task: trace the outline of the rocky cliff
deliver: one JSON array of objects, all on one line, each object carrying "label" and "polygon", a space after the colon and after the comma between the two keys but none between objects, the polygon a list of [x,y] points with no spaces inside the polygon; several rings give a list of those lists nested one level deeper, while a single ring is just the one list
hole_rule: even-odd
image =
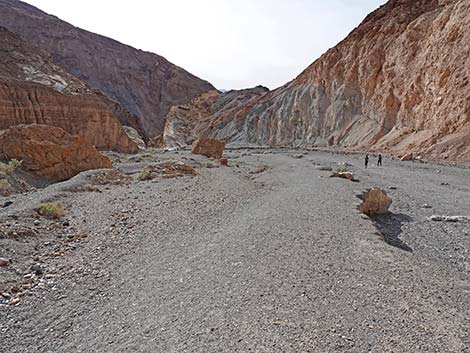
[{"label": "rocky cliff", "polygon": [[79,94],[86,91],[86,84],[66,71],[60,66],[54,64],[48,53],[35,47],[14,33],[3,27],[0,27],[0,79],[14,79],[19,81],[36,82],[50,87],[61,93],[70,94]]},{"label": "rocky cliff", "polygon": [[14,0],[0,0],[0,25],[4,26],[52,54],[54,62],[82,80],[93,90],[98,90],[117,101],[132,114],[137,116],[144,131],[151,137],[162,133],[164,123],[164,117],[173,105],[184,104],[206,91],[213,89],[211,85],[169,62],[163,57],[136,49],[113,40],[75,27],[20,1]]},{"label": "rocky cliff", "polygon": [[233,140],[274,145],[297,145],[320,144],[338,145],[351,149],[364,149],[382,151],[394,154],[413,152],[428,158],[462,160],[470,160],[470,61],[468,57],[470,50],[470,33],[467,28],[470,21],[470,2],[466,0],[392,0],[371,14],[342,42],[321,57],[293,81],[262,98],[246,116],[244,127]]},{"label": "rocky cliff", "polygon": [[243,127],[246,114],[260,98],[269,92],[267,88],[259,86],[251,89],[237,90],[222,93],[215,90],[207,92],[196,98],[188,104],[176,106],[172,108],[166,117],[166,122],[163,134],[159,142],[169,147],[179,147],[189,145],[198,138],[204,136],[208,136],[227,141],[233,140]]},{"label": "rocky cliff", "polygon": [[129,152],[135,152],[137,147],[128,137],[112,110],[104,103],[103,99],[90,92],[83,82],[52,62],[47,53],[34,47],[16,35],[5,29],[0,27],[0,93],[0,130],[19,124],[44,124],[59,127],[72,134],[80,135],[98,148]]},{"label": "rocky cliff", "polygon": [[0,130],[21,124],[41,124],[59,127],[71,134],[81,136],[99,149],[112,150],[124,152],[135,152],[138,148],[129,138],[120,123],[108,107],[97,97],[89,94],[77,95],[65,95],[46,86],[32,82],[6,81],[0,80]]}]

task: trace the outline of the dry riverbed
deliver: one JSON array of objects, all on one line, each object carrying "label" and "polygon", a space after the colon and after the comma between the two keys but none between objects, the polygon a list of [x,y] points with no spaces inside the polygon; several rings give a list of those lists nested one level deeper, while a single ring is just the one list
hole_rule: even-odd
[{"label": "dry riverbed", "polygon": [[[185,151],[160,154],[150,151],[135,156],[113,155],[116,172],[87,172],[67,182],[53,185],[44,189],[0,200],[0,257],[12,261],[0,269],[0,352],[422,352],[470,352],[470,222],[465,218],[430,218],[436,216],[470,216],[470,170],[466,168],[384,159],[384,166],[364,169],[361,156],[308,151],[266,150],[227,150],[228,167]],[[356,195],[372,186],[383,188],[393,199],[391,214],[371,219],[358,212]],[[62,203],[66,214],[56,220],[42,216],[34,210],[42,203]],[[330,177],[327,166],[334,169],[346,164],[359,182]],[[195,174],[185,167],[172,168],[170,164],[147,167],[170,159],[194,168]]]}]

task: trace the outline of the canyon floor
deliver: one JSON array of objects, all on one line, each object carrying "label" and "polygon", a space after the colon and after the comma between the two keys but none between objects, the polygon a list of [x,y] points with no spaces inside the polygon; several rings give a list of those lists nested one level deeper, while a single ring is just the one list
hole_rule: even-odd
[{"label": "canyon floor", "polygon": [[[470,172],[469,168],[385,159],[383,167],[363,168],[363,156],[313,151],[263,150],[226,150],[229,167],[224,167],[202,156],[193,156],[187,151],[158,154],[149,150],[136,156],[112,155],[116,168],[133,179],[120,176],[96,178],[96,172],[85,173],[69,181],[14,197],[0,199],[0,205],[12,200],[11,206],[0,209],[0,257],[12,258],[11,266],[0,268],[0,290],[6,293],[0,299],[0,352],[390,352],[470,352],[470,223],[464,220],[456,222],[436,222],[429,219],[431,215],[470,216]],[[382,187],[393,199],[391,214],[371,219],[357,212],[357,194],[373,186]],[[194,165],[199,175],[139,181],[135,178],[146,165],[171,158]],[[59,221],[36,216],[33,208],[43,201],[59,201],[65,205],[66,213]],[[321,166],[336,167],[345,161],[360,182],[332,178]]]}]

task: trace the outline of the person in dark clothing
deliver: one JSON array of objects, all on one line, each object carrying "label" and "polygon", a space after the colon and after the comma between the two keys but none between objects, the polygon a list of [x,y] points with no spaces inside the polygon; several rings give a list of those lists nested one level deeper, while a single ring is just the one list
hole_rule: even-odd
[{"label": "person in dark clothing", "polygon": [[380,153],[378,156],[377,166],[382,166],[382,156]]},{"label": "person in dark clothing", "polygon": [[369,161],[369,156],[370,155],[366,154],[365,159],[365,167],[367,170]]}]

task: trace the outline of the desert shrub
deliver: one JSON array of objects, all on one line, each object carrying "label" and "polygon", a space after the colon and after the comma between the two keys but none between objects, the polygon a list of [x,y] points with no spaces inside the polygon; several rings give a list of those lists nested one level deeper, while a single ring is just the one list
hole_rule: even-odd
[{"label": "desert shrub", "polygon": [[350,172],[348,168],[346,166],[342,166],[336,169],[336,173],[348,173]]},{"label": "desert shrub", "polygon": [[152,172],[150,170],[146,169],[143,169],[139,174],[137,178],[140,181],[147,181],[152,179],[153,177]]},{"label": "desert shrub", "polygon": [[0,180],[0,193],[4,194],[8,192],[10,188],[10,184],[8,180],[9,179],[3,178],[1,179]]},{"label": "desert shrub", "polygon": [[84,192],[85,191],[94,192],[98,192],[99,190],[98,186],[93,184],[87,184],[83,185],[83,187]]},{"label": "desert shrub", "polygon": [[22,165],[22,161],[16,160],[17,159],[13,159],[6,163],[0,163],[0,174],[1,174],[5,176],[12,176],[15,171]]},{"label": "desert shrub", "polygon": [[57,219],[63,217],[65,214],[65,209],[63,204],[58,202],[51,202],[47,203],[43,203],[38,207],[36,211],[41,215],[45,217]]}]

